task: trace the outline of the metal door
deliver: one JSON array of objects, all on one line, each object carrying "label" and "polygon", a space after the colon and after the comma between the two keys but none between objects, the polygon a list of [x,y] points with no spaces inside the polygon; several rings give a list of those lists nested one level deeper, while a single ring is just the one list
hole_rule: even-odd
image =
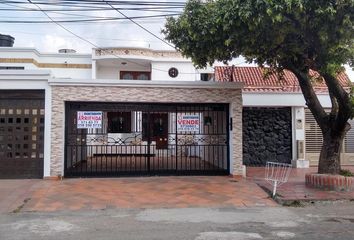
[{"label": "metal door", "polygon": [[44,138],[44,91],[24,91],[18,90],[14,91],[6,90],[0,91],[0,178],[43,178]]}]

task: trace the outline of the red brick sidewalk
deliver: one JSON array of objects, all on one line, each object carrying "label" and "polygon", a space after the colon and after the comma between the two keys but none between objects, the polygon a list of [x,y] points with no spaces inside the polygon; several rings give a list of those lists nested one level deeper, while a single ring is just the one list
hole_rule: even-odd
[{"label": "red brick sidewalk", "polygon": [[31,195],[36,189],[36,188],[40,186],[43,180],[25,179],[27,180],[6,180],[2,179],[0,182],[0,213],[5,212],[9,212],[18,210]]},{"label": "red brick sidewalk", "polygon": [[[289,202],[297,200],[304,201],[323,201],[327,200],[331,201],[336,200],[350,200],[354,199],[354,192],[345,192],[325,191],[317,189],[309,188],[305,186],[305,173],[313,173],[317,172],[317,168],[312,167],[308,169],[292,169],[289,177],[289,181],[281,186],[277,189],[278,199],[281,202]],[[264,180],[265,173],[265,169],[261,167],[247,167],[247,179],[252,180],[261,186],[267,188],[271,192],[273,187]],[[354,172],[354,167],[348,167],[344,166],[343,169],[348,169]]]},{"label": "red brick sidewalk", "polygon": [[[174,208],[197,207],[244,207],[267,206],[276,206],[277,204],[260,188],[253,181],[240,180],[236,180],[230,177],[226,177],[210,176],[211,177],[161,177],[127,178],[95,179],[68,179],[61,181],[50,181],[38,180],[26,194],[22,194],[22,201],[27,198],[30,199],[23,207],[20,211],[50,211],[69,210],[92,209],[119,208]],[[17,208],[13,206],[12,210]]]}]

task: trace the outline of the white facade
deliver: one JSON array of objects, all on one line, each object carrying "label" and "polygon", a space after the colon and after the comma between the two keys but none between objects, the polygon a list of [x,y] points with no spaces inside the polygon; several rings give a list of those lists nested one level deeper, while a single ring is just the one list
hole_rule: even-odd
[{"label": "white facade", "polygon": [[[0,67],[22,67],[26,70],[37,70],[42,69],[50,71],[53,78],[91,79],[115,79],[120,80],[120,72],[124,71],[133,72],[146,72],[150,73],[150,80],[157,81],[200,81],[200,73],[212,73],[213,69],[196,69],[190,60],[183,57],[178,53],[173,51],[156,51],[146,48],[113,48],[93,49],[92,54],[62,53],[41,53],[32,48],[24,48],[0,47]],[[169,76],[169,71],[172,67],[178,70],[177,76],[173,77]],[[104,54],[97,54],[99,52]]]},{"label": "white facade", "polygon": [[0,47],[0,66],[19,67],[24,67],[25,70],[37,70],[41,69],[50,71],[52,76],[56,78],[86,78],[91,77],[91,67],[87,67],[91,64],[91,55],[87,54],[56,53],[39,53],[36,49],[30,48],[20,48],[4,47]]}]

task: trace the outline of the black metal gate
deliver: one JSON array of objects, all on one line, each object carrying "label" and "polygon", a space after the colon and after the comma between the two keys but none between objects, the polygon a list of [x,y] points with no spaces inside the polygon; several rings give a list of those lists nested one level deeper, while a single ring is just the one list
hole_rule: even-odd
[{"label": "black metal gate", "polygon": [[229,173],[229,153],[228,104],[177,104],[111,103],[67,102],[66,107],[66,133],[65,156],[65,177],[149,175],[225,175]]}]

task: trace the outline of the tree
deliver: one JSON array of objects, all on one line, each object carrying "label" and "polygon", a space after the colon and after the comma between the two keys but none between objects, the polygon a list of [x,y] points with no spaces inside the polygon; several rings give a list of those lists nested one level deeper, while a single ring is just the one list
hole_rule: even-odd
[{"label": "tree", "polygon": [[[323,138],[323,144],[320,155],[318,173],[336,174],[340,173],[340,152],[343,139],[350,126],[347,121],[353,114],[351,96],[339,83],[336,77],[339,72],[343,70],[343,64],[349,63],[352,67],[354,63],[354,0],[203,0],[188,0],[184,12],[177,18],[169,18],[163,31],[167,40],[173,43],[182,54],[191,58],[196,66],[204,67],[208,64],[213,64],[216,60],[225,62],[241,55],[245,57],[247,61],[267,66],[279,73],[286,69],[292,72],[297,78],[307,105],[314,116],[322,132]],[[313,80],[309,73],[310,69],[318,72],[327,86],[332,104],[331,113],[326,113],[319,101],[312,85]]]}]

